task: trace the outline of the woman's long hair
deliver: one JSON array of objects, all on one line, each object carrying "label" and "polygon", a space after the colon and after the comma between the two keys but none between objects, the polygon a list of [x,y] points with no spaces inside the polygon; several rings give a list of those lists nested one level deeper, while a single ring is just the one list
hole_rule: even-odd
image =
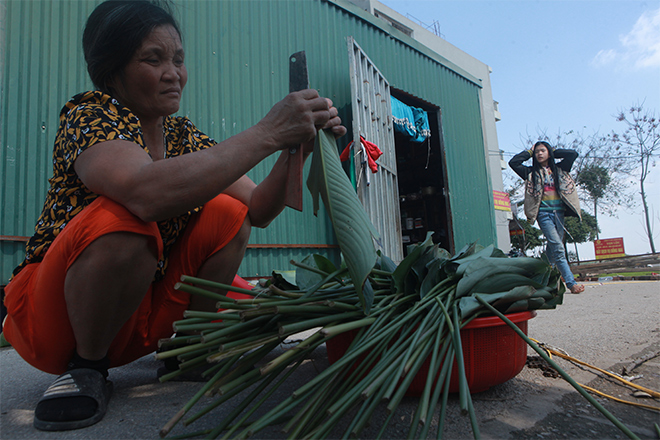
[{"label": "woman's long hair", "polygon": [[532,157],[533,161],[532,166],[532,182],[534,187],[536,187],[538,179],[541,174],[542,170],[542,166],[538,162],[535,155],[535,151],[538,145],[542,145],[547,149],[548,153],[548,160],[547,165],[551,170],[552,174],[555,185],[555,189],[558,193],[560,190],[560,179],[557,171],[557,167],[555,162],[554,151],[548,142],[544,141],[539,141],[534,144],[533,149]]}]

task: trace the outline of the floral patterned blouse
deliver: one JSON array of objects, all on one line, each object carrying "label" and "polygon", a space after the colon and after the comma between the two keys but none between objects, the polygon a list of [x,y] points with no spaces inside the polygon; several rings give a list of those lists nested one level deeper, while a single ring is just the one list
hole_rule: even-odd
[{"label": "floral patterned blouse", "polygon": [[[73,96],[60,112],[60,123],[55,142],[53,156],[53,177],[49,179],[49,188],[42,212],[35,227],[35,233],[26,245],[26,258],[14,271],[14,276],[27,264],[41,261],[44,255],[55,238],[71,219],[99,196],[87,188],[78,177],[73,166],[77,156],[91,146],[107,140],[122,139],[139,144],[148,152],[144,142],[139,119],[127,108],[110,96],[99,91],[90,91]],[[215,144],[214,140],[198,130],[187,117],[165,117],[164,124],[166,143],[166,157],[172,157],[207,148]],[[179,236],[184,231],[191,214],[200,211],[200,206],[187,213],[158,223],[164,246],[163,256],[159,264],[155,279],[161,279],[166,269],[169,252]]]}]

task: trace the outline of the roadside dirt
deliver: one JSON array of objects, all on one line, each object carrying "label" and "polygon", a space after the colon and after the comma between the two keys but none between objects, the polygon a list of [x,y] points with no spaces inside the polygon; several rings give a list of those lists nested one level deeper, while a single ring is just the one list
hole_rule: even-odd
[{"label": "roadside dirt", "polygon": [[[528,439],[550,438],[557,439],[613,439],[626,438],[628,437],[582,396],[575,392],[570,392],[563,396],[559,402],[560,410],[552,412],[529,428],[510,433],[511,438]],[[660,424],[660,412],[621,403],[602,397],[594,396],[599,403],[640,438],[653,439],[659,438],[653,424]],[[585,384],[590,387],[609,395],[623,400],[660,409],[660,399],[633,396],[634,390],[603,374],[599,373],[594,379]],[[641,363],[628,374],[637,378],[631,381],[638,385],[657,390],[660,383],[660,355]],[[660,344],[656,343],[634,357],[638,358],[659,353]],[[621,374],[624,367],[630,366],[630,361],[613,365],[608,371]],[[569,362],[561,360],[560,367]],[[558,381],[563,379],[552,379]]]},{"label": "roadside dirt", "polygon": [[[623,439],[628,437],[562,378],[544,377],[541,369],[525,367],[517,377],[504,384],[494,387],[487,391],[472,396],[482,439]],[[653,424],[660,424],[660,412],[632,406],[596,396],[597,401],[637,436],[642,439],[659,439]],[[460,413],[457,396],[453,396],[449,401],[443,439],[474,439],[468,418]],[[660,399],[641,398],[632,396],[633,390],[614,381],[594,375],[594,379],[585,384],[602,392],[621,399],[660,408]],[[658,390],[660,382],[660,356],[642,363],[633,372],[642,376],[633,383]],[[388,430],[391,434],[404,436],[407,431],[412,413],[398,419],[399,427]],[[559,366],[566,370],[572,368],[568,361],[558,360]],[[608,370],[617,373],[628,363],[620,363]],[[652,352],[657,353],[660,345],[657,344],[639,355]]]}]

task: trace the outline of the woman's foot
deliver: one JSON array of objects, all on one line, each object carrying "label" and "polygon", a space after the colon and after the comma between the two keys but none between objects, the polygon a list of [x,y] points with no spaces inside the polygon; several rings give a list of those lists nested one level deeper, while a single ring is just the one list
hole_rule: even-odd
[{"label": "woman's foot", "polygon": [[574,284],[573,286],[569,288],[570,292],[574,294],[578,294],[584,292],[585,289],[584,285],[578,284]]},{"label": "woman's foot", "polygon": [[62,431],[82,428],[96,423],[102,419],[106,412],[108,402],[112,393],[112,383],[106,380],[103,374],[96,370],[87,368],[82,368],[69,371],[58,377],[46,391],[39,401],[35,410],[34,421],[34,428],[44,431]]}]

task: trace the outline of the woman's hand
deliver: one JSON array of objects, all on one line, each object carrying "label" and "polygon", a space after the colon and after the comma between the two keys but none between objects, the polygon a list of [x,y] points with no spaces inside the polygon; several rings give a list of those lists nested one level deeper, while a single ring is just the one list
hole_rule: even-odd
[{"label": "woman's hand", "polygon": [[330,129],[338,138],[346,133],[346,128],[342,126],[337,109],[332,106],[332,101],[326,98],[320,97],[317,91],[312,89],[308,89],[291,93],[281,101],[274,105],[267,115],[257,124],[276,150],[284,149],[294,145],[312,143],[319,129]]},{"label": "woman's hand", "polygon": [[333,105],[332,100],[325,98],[328,103],[330,115],[330,119],[326,123],[324,126],[320,127],[322,129],[328,129],[334,134],[335,138],[343,137],[347,132],[347,128],[340,124],[342,122],[338,115],[338,111]]},{"label": "woman's hand", "polygon": [[[322,129],[330,130],[337,139],[343,136],[347,133],[346,127],[342,125],[341,119],[338,115],[338,111],[333,105],[332,100],[325,98],[328,104],[329,108],[330,119],[326,123],[324,126],[317,128]],[[314,139],[310,140],[310,141],[303,143],[303,149],[306,154],[312,153],[314,146]]]},{"label": "woman's hand", "polygon": [[288,147],[302,145],[305,159],[313,150],[315,138],[319,129],[329,130],[337,137],[344,136],[348,130],[342,125],[337,110],[330,99],[320,97],[316,90],[304,90],[292,93],[275,105],[271,111],[259,123],[261,130],[266,130],[266,136],[270,136],[278,149],[284,150],[268,175],[258,186],[246,178],[233,185],[225,192],[243,201],[249,208],[249,214],[252,225],[258,227],[266,227],[284,208],[289,156]]}]

